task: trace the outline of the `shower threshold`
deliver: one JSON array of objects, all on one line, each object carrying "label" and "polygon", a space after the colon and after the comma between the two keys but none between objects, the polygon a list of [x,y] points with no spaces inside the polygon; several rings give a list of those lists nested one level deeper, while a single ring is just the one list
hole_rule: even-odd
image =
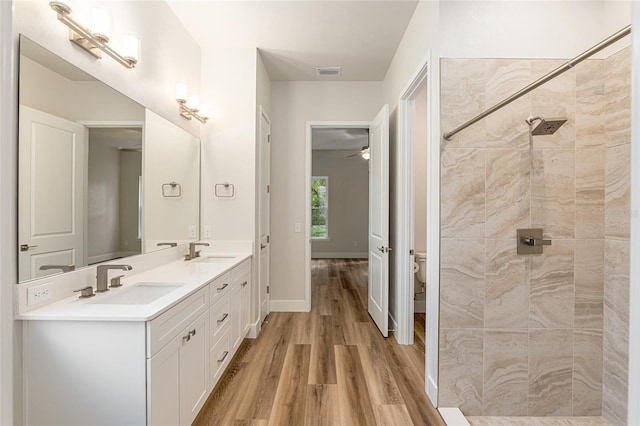
[{"label": "shower threshold", "polygon": [[470,416],[465,417],[471,426],[608,426],[612,425],[607,420],[602,417],[592,416],[575,416],[533,417],[521,416],[502,417],[496,416]]}]

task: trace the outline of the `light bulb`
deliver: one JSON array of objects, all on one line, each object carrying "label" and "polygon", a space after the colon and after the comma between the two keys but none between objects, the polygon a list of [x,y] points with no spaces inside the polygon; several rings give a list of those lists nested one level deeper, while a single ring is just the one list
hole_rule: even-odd
[{"label": "light bulb", "polygon": [[183,81],[179,81],[176,85],[175,93],[176,99],[180,102],[186,102],[187,96],[187,86],[185,82]]},{"label": "light bulb", "polygon": [[99,9],[92,9],[91,20],[91,30],[94,36],[104,43],[106,43],[109,41],[109,37],[111,30],[111,19],[109,14],[105,10]]},{"label": "light bulb", "polygon": [[199,96],[196,94],[191,94],[189,97],[187,104],[189,107],[195,111],[198,111],[199,105]]},{"label": "light bulb", "polygon": [[203,104],[201,105],[200,106],[199,115],[203,117],[204,118],[208,118],[210,114],[210,106],[207,104]]},{"label": "light bulb", "polygon": [[122,35],[122,54],[125,58],[133,60],[137,62],[139,55],[139,42],[138,38],[132,35]]}]

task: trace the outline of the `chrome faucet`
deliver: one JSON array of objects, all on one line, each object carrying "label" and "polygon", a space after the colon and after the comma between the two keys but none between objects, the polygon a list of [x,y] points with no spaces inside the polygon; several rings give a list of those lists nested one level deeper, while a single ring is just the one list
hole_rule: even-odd
[{"label": "chrome faucet", "polygon": [[200,252],[195,250],[195,247],[199,245],[204,246],[209,246],[209,243],[197,243],[193,242],[189,244],[189,252],[185,257],[185,261],[191,260],[200,256]]},{"label": "chrome faucet", "polygon": [[97,283],[96,292],[104,292],[108,291],[108,269],[117,269],[127,271],[133,270],[130,265],[97,265]]}]

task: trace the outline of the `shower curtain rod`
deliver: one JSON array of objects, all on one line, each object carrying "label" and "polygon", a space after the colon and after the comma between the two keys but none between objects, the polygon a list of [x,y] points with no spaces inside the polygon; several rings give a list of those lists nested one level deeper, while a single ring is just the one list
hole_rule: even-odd
[{"label": "shower curtain rod", "polygon": [[444,140],[450,140],[452,136],[512,102],[572,68],[579,63],[595,54],[624,37],[631,33],[631,24],[586,51],[570,60],[566,63],[540,78],[504,100],[464,123],[458,127],[450,131],[443,134]]}]

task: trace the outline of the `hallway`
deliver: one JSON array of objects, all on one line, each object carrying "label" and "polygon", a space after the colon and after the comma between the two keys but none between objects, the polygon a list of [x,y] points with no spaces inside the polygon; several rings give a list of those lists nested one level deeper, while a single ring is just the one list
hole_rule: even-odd
[{"label": "hallway", "polygon": [[424,315],[420,316],[416,324],[415,345],[399,346],[392,337],[384,339],[367,313],[367,261],[358,259],[313,259],[312,264],[312,309],[310,313],[273,313],[269,315],[259,337],[255,340],[245,339],[237,354],[195,422],[198,426],[217,425],[445,425],[433,407],[424,392]]}]

